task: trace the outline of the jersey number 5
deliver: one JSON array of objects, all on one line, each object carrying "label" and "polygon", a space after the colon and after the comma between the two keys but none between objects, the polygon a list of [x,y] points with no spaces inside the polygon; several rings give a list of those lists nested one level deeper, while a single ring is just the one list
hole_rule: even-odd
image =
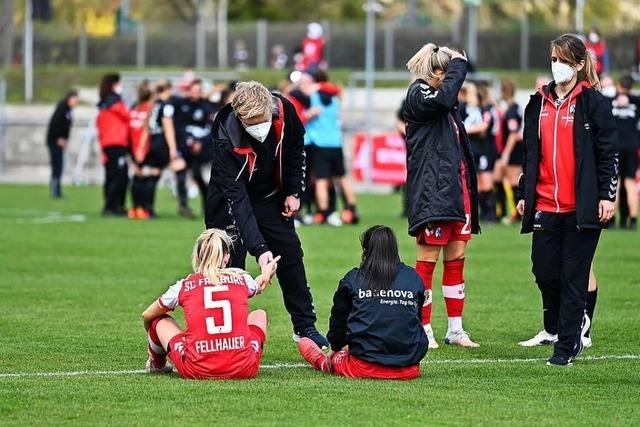
[{"label": "jersey number 5", "polygon": [[229,290],[228,286],[221,285],[223,286],[207,286],[203,287],[204,291],[204,309],[215,309],[217,308],[222,309],[223,317],[223,321],[221,325],[216,325],[214,317],[209,317],[205,318],[207,331],[211,335],[218,334],[228,333],[232,331],[232,314],[230,301],[226,300],[214,300],[213,296],[215,292],[223,292]]}]

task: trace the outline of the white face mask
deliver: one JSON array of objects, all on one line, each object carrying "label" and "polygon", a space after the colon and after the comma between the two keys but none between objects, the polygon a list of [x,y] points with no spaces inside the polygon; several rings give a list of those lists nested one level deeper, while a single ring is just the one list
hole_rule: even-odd
[{"label": "white face mask", "polygon": [[595,33],[590,33],[588,37],[590,42],[594,44],[597,44],[599,41],[599,36]]},{"label": "white face mask", "polygon": [[572,79],[576,72],[574,68],[567,64],[559,61],[555,61],[557,62],[552,62],[551,67],[552,72],[555,83],[558,84],[566,83]]},{"label": "white face mask", "polygon": [[610,86],[612,85],[603,87],[601,91],[602,95],[603,95],[608,98],[613,98],[616,96],[617,92],[615,86]]},{"label": "white face mask", "polygon": [[245,127],[245,129],[252,137],[261,142],[264,142],[269,133],[272,123],[270,119],[269,121]]},{"label": "white face mask", "polygon": [[121,95],[123,92],[123,85],[119,84],[116,84],[113,89],[116,94]]}]

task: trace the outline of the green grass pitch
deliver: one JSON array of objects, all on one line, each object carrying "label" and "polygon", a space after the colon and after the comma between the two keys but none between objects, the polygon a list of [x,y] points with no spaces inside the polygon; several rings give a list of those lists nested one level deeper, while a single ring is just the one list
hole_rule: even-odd
[{"label": "green grass pitch", "polygon": [[[428,354],[422,366],[422,379],[408,382],[349,380],[327,376],[304,366],[291,339],[291,329],[277,283],[252,302],[253,308],[265,308],[271,317],[263,364],[268,365],[254,381],[184,381],[175,376],[150,376],[139,373],[146,359],[145,336],[139,317],[143,309],[178,278],[187,275],[193,241],[203,227],[201,220],[189,221],[176,217],[175,203],[167,189],[158,194],[161,220],[146,222],[100,218],[101,190],[97,188],[67,188],[65,201],[49,201],[45,186],[1,185],[0,192],[0,424],[5,425],[259,425],[637,425],[640,421],[640,312],[637,305],[640,294],[640,248],[638,235],[620,231],[604,232],[595,262],[600,291],[593,332],[594,348],[584,351],[585,358],[567,369],[547,367],[543,360],[550,355],[550,348],[521,349],[516,343],[541,329],[540,297],[530,272],[530,236],[520,236],[516,228],[487,226],[470,244],[466,270],[467,296],[464,325],[481,345],[479,349],[441,348]],[[399,237],[402,259],[411,266],[414,261],[413,240],[406,235],[406,221],[399,218],[399,196],[362,196],[359,203],[364,223],[351,228],[310,227],[299,230],[305,251],[305,261],[322,331],[326,332],[332,294],[343,274],[358,263],[360,255],[358,236],[367,226],[380,223],[392,226]],[[447,325],[441,293],[441,268],[436,271],[434,287],[434,330],[441,341]],[[76,373],[44,377],[43,373]]]}]

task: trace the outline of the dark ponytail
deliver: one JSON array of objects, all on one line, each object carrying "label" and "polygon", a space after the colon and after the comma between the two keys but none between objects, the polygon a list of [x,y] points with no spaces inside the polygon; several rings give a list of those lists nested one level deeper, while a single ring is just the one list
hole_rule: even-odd
[{"label": "dark ponytail", "polygon": [[99,93],[100,103],[104,102],[109,94],[113,92],[113,88],[120,80],[120,75],[117,73],[106,73],[102,78],[99,88]]},{"label": "dark ponytail", "polygon": [[385,290],[389,289],[397,273],[398,264],[400,261],[396,236],[391,228],[381,225],[376,225],[365,231],[361,236],[361,242],[363,251],[362,256],[362,261],[360,267],[361,271],[368,283],[369,288],[373,291]]}]

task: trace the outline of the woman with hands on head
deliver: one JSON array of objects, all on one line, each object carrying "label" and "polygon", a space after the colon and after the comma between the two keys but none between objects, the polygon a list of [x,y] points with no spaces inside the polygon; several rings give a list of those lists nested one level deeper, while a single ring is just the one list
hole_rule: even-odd
[{"label": "woman with hands on head", "polygon": [[407,65],[415,79],[409,88],[401,115],[406,123],[406,136],[408,155],[407,166],[408,170],[406,191],[410,235],[416,237],[417,249],[416,270],[423,281],[426,297],[422,310],[422,323],[429,340],[429,348],[438,348],[431,325],[432,279],[436,263],[442,250],[444,254],[443,290],[448,318],[448,326],[444,343],[466,347],[478,347],[461,325],[465,294],[465,287],[463,275],[466,247],[472,233],[479,233],[476,170],[467,134],[458,114],[458,94],[465,79],[467,70],[467,60],[464,54],[445,47],[439,47],[431,43],[426,45],[411,58]]}]

